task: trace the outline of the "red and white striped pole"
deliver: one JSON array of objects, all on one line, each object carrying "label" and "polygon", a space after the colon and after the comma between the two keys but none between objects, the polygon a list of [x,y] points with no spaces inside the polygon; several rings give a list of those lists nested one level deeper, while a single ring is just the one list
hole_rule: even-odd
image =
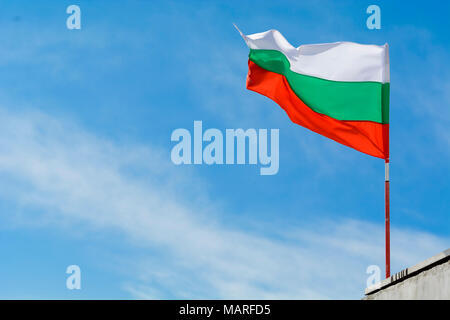
[{"label": "red and white striped pole", "polygon": [[390,208],[389,199],[390,201],[389,195],[390,191],[389,187],[389,159],[385,159],[385,244],[386,264],[385,268],[386,272],[386,278],[390,278]]}]

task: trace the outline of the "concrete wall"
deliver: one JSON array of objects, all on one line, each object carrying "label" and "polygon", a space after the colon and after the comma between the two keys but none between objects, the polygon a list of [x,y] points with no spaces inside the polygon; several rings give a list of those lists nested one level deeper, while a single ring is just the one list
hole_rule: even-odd
[{"label": "concrete wall", "polygon": [[450,300],[450,249],[449,249],[413,267],[404,270],[400,273],[388,279],[384,280],[379,284],[373,287],[366,289],[366,293],[365,300],[384,300],[388,299],[392,300],[399,299],[446,299]]}]

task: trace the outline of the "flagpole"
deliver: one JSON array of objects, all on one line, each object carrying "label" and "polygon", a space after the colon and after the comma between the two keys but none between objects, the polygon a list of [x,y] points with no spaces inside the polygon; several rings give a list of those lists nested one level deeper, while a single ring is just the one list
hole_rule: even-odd
[{"label": "flagpole", "polygon": [[390,278],[390,203],[390,199],[389,195],[390,191],[389,178],[389,158],[385,159],[385,242],[386,264],[385,268],[386,272],[386,278]]}]

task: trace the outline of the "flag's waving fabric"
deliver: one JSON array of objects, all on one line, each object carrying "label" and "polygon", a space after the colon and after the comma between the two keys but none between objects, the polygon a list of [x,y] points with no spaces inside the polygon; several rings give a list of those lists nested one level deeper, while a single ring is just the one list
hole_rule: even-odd
[{"label": "flag's waving fabric", "polygon": [[389,158],[389,90],[390,86],[388,46],[366,45],[348,42],[293,46],[275,29],[266,32],[254,34],[248,36],[242,35],[250,49],[249,60],[249,71],[247,79],[247,88],[264,95],[278,103],[287,113],[292,121],[315,132],[367,154],[381,158]]}]

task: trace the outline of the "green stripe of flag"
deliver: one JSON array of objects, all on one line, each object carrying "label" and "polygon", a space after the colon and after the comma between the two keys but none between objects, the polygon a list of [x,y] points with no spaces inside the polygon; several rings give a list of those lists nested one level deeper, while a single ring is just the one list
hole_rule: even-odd
[{"label": "green stripe of flag", "polygon": [[328,80],[306,75],[300,74],[290,70],[290,63],[284,54],[275,50],[250,50],[249,59],[264,69],[279,74],[284,75],[292,89],[301,100],[312,109],[317,112],[329,116],[338,120],[357,121],[371,121],[384,124],[389,122],[389,95],[390,83],[383,84],[378,82],[344,82]]}]

